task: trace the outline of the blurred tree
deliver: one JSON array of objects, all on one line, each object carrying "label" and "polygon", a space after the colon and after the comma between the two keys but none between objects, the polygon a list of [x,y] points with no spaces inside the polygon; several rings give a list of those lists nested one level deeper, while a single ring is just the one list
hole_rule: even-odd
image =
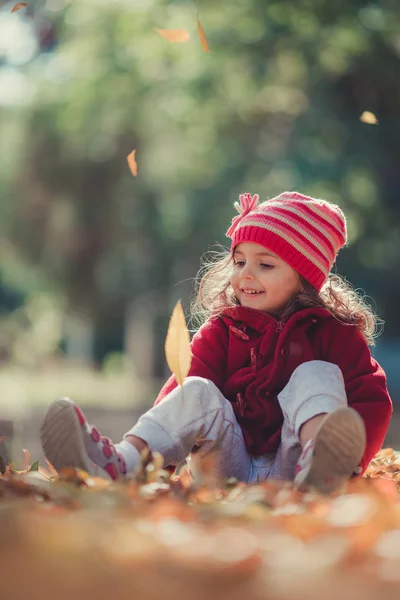
[{"label": "blurred tree", "polygon": [[[378,299],[378,305],[389,324],[388,335],[400,335],[396,317],[400,285],[395,276],[400,260],[397,241],[400,227],[398,202],[400,111],[399,99],[400,11],[395,0],[367,4],[360,0],[338,2],[238,0],[233,3],[202,2],[200,14],[212,54],[203,53],[196,34],[196,5],[188,1],[144,0],[137,2],[50,1],[31,17],[57,23],[42,50],[52,49],[22,68],[37,89],[33,100],[24,113],[26,121],[19,165],[7,196],[13,244],[24,252],[24,260],[39,266],[53,286],[69,300],[70,312],[81,313],[98,340],[96,358],[123,347],[124,315],[133,315],[132,305],[142,299],[154,325],[161,357],[168,316],[178,296],[187,298],[191,284],[174,285],[195,275],[201,254],[217,240],[225,244],[224,233],[234,213],[232,204],[239,192],[247,190],[267,198],[288,188],[338,201],[348,215],[351,248],[338,258],[339,270]],[[158,37],[153,27],[189,29],[193,39],[186,44],[172,44]],[[139,176],[134,180],[127,167],[126,155],[136,147]],[[378,127],[361,123],[358,118],[364,110],[372,110],[380,120]]]}]

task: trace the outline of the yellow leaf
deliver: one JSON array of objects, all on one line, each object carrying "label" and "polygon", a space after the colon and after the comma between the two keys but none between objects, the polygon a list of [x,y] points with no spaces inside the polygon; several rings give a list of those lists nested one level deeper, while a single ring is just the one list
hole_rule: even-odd
[{"label": "yellow leaf", "polygon": [[17,2],[13,7],[11,11],[11,13],[15,12],[27,6],[27,3],[25,2]]},{"label": "yellow leaf", "polygon": [[127,157],[127,159],[128,165],[133,176],[137,176],[137,165],[135,156],[136,152],[136,150],[133,150]]},{"label": "yellow leaf", "polygon": [[190,34],[186,30],[182,30],[164,29],[155,28],[155,30],[160,36],[169,41],[175,43],[182,43],[187,42],[190,38]]},{"label": "yellow leaf", "polygon": [[365,123],[368,124],[378,124],[378,121],[376,117],[373,113],[368,111],[364,111],[360,117],[360,121]]},{"label": "yellow leaf", "polygon": [[198,21],[198,33],[201,43],[202,46],[205,52],[211,52],[209,48],[205,33],[203,28],[201,24],[199,18]]},{"label": "yellow leaf", "polygon": [[171,318],[165,342],[165,352],[168,365],[175,376],[178,383],[182,386],[184,379],[188,373],[190,368],[192,356],[190,346],[190,336],[188,331],[182,306],[179,300],[174,308]]}]

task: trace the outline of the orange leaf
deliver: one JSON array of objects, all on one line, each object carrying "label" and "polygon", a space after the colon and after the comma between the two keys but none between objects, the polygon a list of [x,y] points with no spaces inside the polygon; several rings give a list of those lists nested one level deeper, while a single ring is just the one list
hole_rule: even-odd
[{"label": "orange leaf", "polygon": [[360,117],[360,121],[365,123],[368,124],[372,124],[377,125],[378,123],[378,121],[376,117],[373,113],[368,111],[364,111]]},{"label": "orange leaf", "polygon": [[190,38],[190,34],[186,30],[182,30],[164,29],[155,28],[155,30],[160,36],[169,41],[175,43],[182,43],[187,42]]},{"label": "orange leaf", "polygon": [[49,471],[46,469],[44,469],[41,467],[38,468],[38,473],[47,480],[52,482],[53,478],[50,474],[49,476]]},{"label": "orange leaf", "polygon": [[23,449],[23,452],[25,456],[25,466],[27,471],[29,471],[30,467],[30,454],[29,450],[25,449]]},{"label": "orange leaf", "polygon": [[133,150],[127,157],[127,159],[128,165],[133,176],[137,176],[137,165],[135,157],[136,150]]},{"label": "orange leaf", "polygon": [[11,11],[11,13],[15,12],[27,6],[28,4],[25,2],[17,2],[13,7]]},{"label": "orange leaf", "polygon": [[203,28],[201,24],[199,18],[198,21],[198,33],[201,43],[202,46],[205,52],[211,52],[209,48],[205,33]]},{"label": "orange leaf", "polygon": [[54,477],[58,477],[58,473],[54,467],[48,460],[49,459],[45,459],[46,462],[49,468],[49,470],[50,474]]}]

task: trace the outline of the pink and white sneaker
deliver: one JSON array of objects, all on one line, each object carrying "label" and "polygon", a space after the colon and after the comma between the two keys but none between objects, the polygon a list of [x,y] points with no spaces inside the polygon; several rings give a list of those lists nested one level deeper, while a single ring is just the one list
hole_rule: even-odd
[{"label": "pink and white sneaker", "polygon": [[309,440],[305,445],[296,467],[294,482],[296,486],[302,487],[311,486],[323,493],[329,493],[337,489],[359,471],[359,465],[365,450],[366,442],[366,434],[364,422],[359,413],[349,407],[343,407],[325,416],[313,440]]},{"label": "pink and white sneaker", "polygon": [[81,469],[92,475],[114,480],[126,476],[126,463],[109,438],[102,436],[96,428],[89,425],[83,413],[75,403],[65,397],[52,403],[48,410],[41,427],[41,441],[44,452],[47,458],[57,471],[69,466]]}]

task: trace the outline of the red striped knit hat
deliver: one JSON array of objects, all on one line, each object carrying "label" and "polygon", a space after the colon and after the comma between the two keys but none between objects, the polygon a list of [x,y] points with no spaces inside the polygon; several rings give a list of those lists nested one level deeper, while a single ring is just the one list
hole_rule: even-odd
[{"label": "red striped knit hat", "polygon": [[284,192],[278,196],[258,205],[259,195],[252,196],[248,193],[240,195],[240,203],[234,204],[240,214],[234,218],[226,235],[232,239],[231,252],[241,242],[257,242],[275,253],[306,279],[319,291],[326,280],[340,248],[344,246],[347,240],[346,222],[344,214],[337,205],[320,199],[316,199],[294,192]]}]

